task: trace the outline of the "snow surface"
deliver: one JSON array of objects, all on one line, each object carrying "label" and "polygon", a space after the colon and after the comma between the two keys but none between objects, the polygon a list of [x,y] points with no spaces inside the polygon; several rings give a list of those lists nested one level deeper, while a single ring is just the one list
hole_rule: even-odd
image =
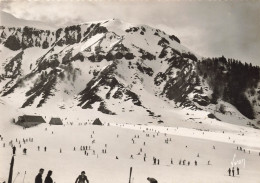
[{"label": "snow surface", "polygon": [[[45,177],[48,170],[53,170],[52,176],[55,182],[73,182],[83,169],[85,170],[90,182],[128,182],[129,170],[133,166],[132,183],[146,182],[146,177],[155,177],[160,183],[179,182],[196,182],[200,183],[215,182],[250,182],[254,183],[260,180],[259,170],[260,166],[259,156],[260,148],[260,135],[259,130],[215,121],[204,120],[213,124],[208,126],[208,130],[204,130],[185,127],[181,125],[184,121],[180,123],[174,123],[170,126],[146,125],[135,125],[134,118],[127,116],[120,116],[114,117],[90,110],[85,110],[85,112],[75,113],[69,110],[63,111],[41,111],[40,108],[36,114],[42,114],[48,123],[51,116],[45,115],[50,113],[54,116],[60,116],[64,123],[64,126],[51,126],[44,124],[24,130],[22,128],[11,123],[12,117],[20,113],[6,104],[1,104],[1,111],[5,113],[8,111],[8,115],[1,116],[1,124],[0,133],[4,140],[0,142],[0,168],[1,170],[0,181],[7,181],[10,164],[12,148],[7,144],[12,140],[17,149],[17,155],[15,156],[14,173],[15,182],[22,182],[26,171],[24,182],[27,183],[33,182],[40,168],[44,168],[45,172],[43,177]],[[227,171],[231,166],[231,162],[235,162],[239,163],[239,159],[241,163],[235,166],[240,168],[240,175],[233,177],[229,177]],[[94,126],[90,124],[98,116],[104,124],[104,126]],[[91,150],[87,150],[88,156],[84,155],[84,151],[80,151],[81,145],[86,146],[91,146]],[[160,158],[160,165],[153,165],[152,157]],[[186,160],[186,166],[178,164],[180,159]],[[28,139],[33,137],[33,142],[28,142],[24,143],[22,139]],[[27,147],[27,155],[23,155],[22,149]],[[247,152],[237,150],[237,147],[242,147]],[[146,162],[143,161],[144,153],[146,153]],[[172,139],[166,145],[165,141],[166,139]],[[198,166],[193,165],[195,160],[198,162]],[[47,147],[47,152],[42,151],[45,146]],[[106,149],[107,153],[103,154],[102,149]],[[17,142],[21,141],[21,149]],[[135,159],[129,159],[132,154]],[[40,145],[40,152],[36,149]],[[72,151],[75,146],[77,151]],[[175,118],[167,118],[175,121]],[[218,124],[222,129],[218,130]],[[172,157],[173,165],[170,162]],[[207,165],[209,160],[211,165]],[[225,133],[221,132],[224,128]],[[131,142],[134,138],[134,144]],[[95,155],[92,153],[95,149]],[[187,165],[190,160],[190,166]],[[94,139],[95,143],[91,144]],[[145,136],[149,133],[149,137]],[[119,159],[115,159],[117,155]],[[197,157],[198,152],[200,157]]]}]

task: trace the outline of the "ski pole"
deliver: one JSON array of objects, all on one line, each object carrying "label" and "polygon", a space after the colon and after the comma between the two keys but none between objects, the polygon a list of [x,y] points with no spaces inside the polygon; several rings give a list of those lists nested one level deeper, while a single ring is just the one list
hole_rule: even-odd
[{"label": "ski pole", "polygon": [[18,172],[13,182],[14,183],[16,179],[20,173],[21,172]]},{"label": "ski pole", "polygon": [[23,179],[23,183],[24,183],[26,172],[25,170],[24,178]]}]

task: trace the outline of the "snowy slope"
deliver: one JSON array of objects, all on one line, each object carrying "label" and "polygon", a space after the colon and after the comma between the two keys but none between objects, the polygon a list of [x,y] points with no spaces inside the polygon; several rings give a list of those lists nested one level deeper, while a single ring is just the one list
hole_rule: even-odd
[{"label": "snowy slope", "polygon": [[[28,183],[33,182],[40,168],[45,168],[44,179],[49,169],[53,171],[52,179],[56,182],[74,182],[81,171],[85,170],[90,182],[126,182],[129,178],[129,168],[133,167],[132,177],[131,181],[136,183],[145,182],[147,177],[154,177],[160,182],[164,183],[175,182],[195,182],[206,183],[210,181],[214,183],[225,182],[246,182],[253,183],[258,182],[259,178],[258,168],[260,168],[258,152],[260,151],[259,133],[257,130],[247,127],[243,127],[245,135],[240,135],[241,127],[233,125],[229,130],[227,124],[223,123],[223,127],[226,128],[225,133],[215,131],[214,125],[209,131],[202,131],[194,129],[170,127],[165,127],[125,124],[112,124],[110,118],[100,120],[106,125],[102,126],[96,126],[90,125],[93,121],[94,114],[89,113],[85,121],[81,121],[80,125],[75,122],[78,116],[74,116],[75,119],[72,124],[64,119],[65,126],[51,126],[43,124],[37,127],[24,130],[21,128],[9,123],[0,123],[9,129],[4,131],[1,125],[0,132],[3,138],[0,142],[1,147],[0,156],[1,163],[0,166],[1,170],[0,181],[7,181],[8,175],[8,170],[11,158],[11,148],[8,144],[11,140],[17,148],[14,165],[13,180]],[[230,178],[227,171],[229,167],[233,167],[231,163],[236,163],[235,168],[240,167],[240,174]],[[90,146],[92,150],[87,150],[88,155],[79,149],[82,146]],[[153,165],[153,156],[161,161],[159,165]],[[27,155],[23,155],[22,149],[27,147]],[[186,160],[185,165],[179,165],[180,160]],[[23,139],[27,140],[33,137],[33,142],[26,141],[24,144]],[[246,153],[237,149],[237,147],[241,147],[245,149]],[[195,160],[199,163],[196,167],[194,164]],[[107,153],[101,153],[105,148]],[[19,140],[21,143],[21,149],[19,146]],[[44,153],[44,147],[48,148]],[[146,153],[146,161],[143,159]],[[190,160],[190,166],[186,165]],[[36,150],[39,145],[40,151]],[[6,120],[1,117],[1,121]],[[107,126],[109,121],[111,126]],[[133,159],[129,158],[133,154]],[[207,165],[209,160],[211,165]],[[134,138],[134,144],[131,142]],[[168,143],[164,142],[168,139]],[[95,139],[95,143],[91,142]],[[171,165],[171,158],[173,162]]]},{"label": "snowy slope", "polygon": [[[210,103],[213,95],[212,88],[198,72],[197,65],[201,58],[187,48],[181,45],[181,41],[175,35],[168,35],[161,30],[144,25],[138,25],[127,23],[117,19],[111,19],[98,22],[90,22],[74,25],[53,30],[43,30],[32,28],[19,28],[1,27],[1,32],[1,72],[1,90],[2,100],[9,104],[27,111],[35,111],[39,108],[44,111],[46,109],[55,111],[66,110],[72,110],[76,113],[79,109],[99,111],[105,114],[120,116],[128,115],[135,119],[135,123],[141,120],[143,125],[151,123],[165,125],[176,125],[168,119],[178,116],[176,121],[188,120],[200,124],[201,120],[205,118],[214,120],[218,118],[222,121],[246,126],[250,123],[257,126],[257,120],[250,120],[243,116],[235,106],[224,102],[220,99],[218,105]],[[217,110],[221,104],[225,105],[231,112],[224,114]],[[193,113],[199,117],[194,119],[188,115]],[[210,113],[214,113],[213,117],[209,118]],[[256,114],[259,108],[255,107]]]}]

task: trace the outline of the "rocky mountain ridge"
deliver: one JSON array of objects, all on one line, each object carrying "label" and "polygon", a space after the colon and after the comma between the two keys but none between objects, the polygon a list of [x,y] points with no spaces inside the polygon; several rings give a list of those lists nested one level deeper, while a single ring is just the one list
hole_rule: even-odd
[{"label": "rocky mountain ridge", "polygon": [[[246,64],[224,57],[216,58],[201,58],[185,47],[181,45],[181,41],[175,35],[168,35],[163,31],[144,25],[136,25],[123,22],[116,19],[92,23],[87,23],[60,28],[56,30],[42,30],[30,27],[23,27],[19,28],[0,26],[1,61],[0,83],[2,87],[1,94],[3,98],[20,98],[15,103],[21,108],[56,106],[62,109],[66,109],[70,106],[97,110],[110,115],[116,115],[121,112],[132,112],[140,110],[156,119],[160,120],[160,114],[156,114],[156,109],[151,109],[148,101],[158,98],[176,108],[183,107],[195,110],[215,111],[223,114],[228,113],[224,102],[230,103],[246,117],[252,119],[259,119],[260,107],[259,67]],[[238,77],[239,69],[248,79]],[[238,91],[237,96],[233,94]]]}]

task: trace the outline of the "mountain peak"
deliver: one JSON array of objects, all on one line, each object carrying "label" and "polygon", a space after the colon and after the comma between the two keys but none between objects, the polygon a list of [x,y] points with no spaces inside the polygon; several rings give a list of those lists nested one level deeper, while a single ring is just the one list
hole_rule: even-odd
[{"label": "mountain peak", "polygon": [[0,15],[1,19],[0,24],[1,26],[12,27],[23,27],[28,26],[26,27],[31,27],[39,29],[48,30],[55,30],[57,26],[50,24],[39,21],[26,20],[24,19],[18,18],[11,14],[4,11],[0,11]]}]

